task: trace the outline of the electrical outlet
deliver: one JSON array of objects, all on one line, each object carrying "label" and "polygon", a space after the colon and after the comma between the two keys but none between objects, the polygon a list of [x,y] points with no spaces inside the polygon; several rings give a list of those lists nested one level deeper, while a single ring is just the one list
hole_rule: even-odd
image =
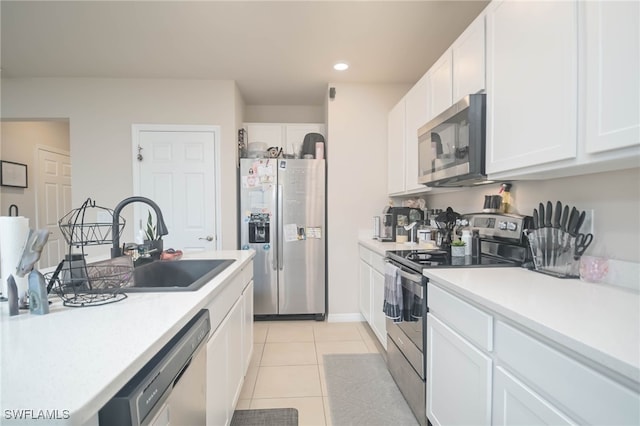
[{"label": "electrical outlet", "polygon": [[580,233],[585,234],[589,233],[593,234],[594,232],[594,210],[592,209],[588,209],[586,210],[585,211],[585,219],[579,231]]}]

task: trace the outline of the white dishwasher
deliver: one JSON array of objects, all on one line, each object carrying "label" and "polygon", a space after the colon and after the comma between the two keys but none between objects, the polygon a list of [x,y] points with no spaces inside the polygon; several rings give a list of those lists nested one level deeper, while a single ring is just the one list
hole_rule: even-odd
[{"label": "white dishwasher", "polygon": [[209,310],[203,309],[185,326],[99,411],[99,425],[135,426],[140,425],[167,426],[172,425],[204,425],[206,420],[206,351],[203,345],[210,330]]}]

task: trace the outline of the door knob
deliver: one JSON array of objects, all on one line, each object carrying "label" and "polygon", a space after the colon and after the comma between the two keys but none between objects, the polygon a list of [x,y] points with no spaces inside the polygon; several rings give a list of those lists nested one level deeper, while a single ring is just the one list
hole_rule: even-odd
[{"label": "door knob", "polygon": [[205,240],[210,242],[213,241],[214,237],[210,235],[205,237],[200,237],[199,240]]}]

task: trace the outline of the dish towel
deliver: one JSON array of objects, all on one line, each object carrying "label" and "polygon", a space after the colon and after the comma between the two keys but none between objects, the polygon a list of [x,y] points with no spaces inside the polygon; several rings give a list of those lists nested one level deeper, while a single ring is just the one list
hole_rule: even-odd
[{"label": "dish towel", "polygon": [[394,320],[394,322],[402,322],[403,302],[403,298],[401,281],[400,270],[399,268],[389,263],[385,263],[384,301],[383,310],[386,317]]},{"label": "dish towel", "polygon": [[408,319],[404,318],[408,321],[415,322],[419,321],[419,319],[423,318],[422,305],[422,299],[418,297],[419,296],[414,294],[413,296],[413,300],[411,308],[411,312]]}]

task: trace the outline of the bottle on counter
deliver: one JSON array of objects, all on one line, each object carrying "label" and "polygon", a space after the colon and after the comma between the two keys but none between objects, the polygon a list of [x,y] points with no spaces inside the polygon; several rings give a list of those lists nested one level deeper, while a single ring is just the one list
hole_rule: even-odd
[{"label": "bottle on counter", "polygon": [[481,253],[481,242],[478,229],[474,229],[472,232],[472,252],[471,254],[473,258],[479,258]]},{"label": "bottle on counter", "polygon": [[499,192],[501,194],[502,198],[500,209],[501,213],[511,213],[511,197],[510,190],[512,186],[510,183],[503,183]]},{"label": "bottle on counter", "polygon": [[472,235],[470,230],[463,230],[462,233],[461,239],[465,244],[465,256],[473,255],[472,254]]}]

